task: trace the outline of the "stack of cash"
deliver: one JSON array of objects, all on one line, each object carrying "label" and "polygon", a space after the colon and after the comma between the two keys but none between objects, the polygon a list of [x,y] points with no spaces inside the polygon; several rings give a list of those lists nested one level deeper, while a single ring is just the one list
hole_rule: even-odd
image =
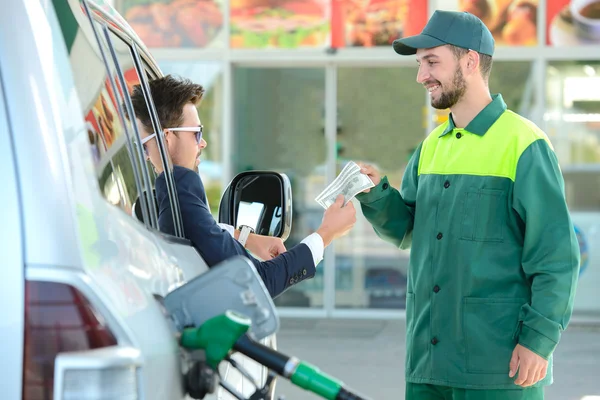
[{"label": "stack of cash", "polygon": [[356,195],[364,190],[375,186],[374,184],[368,176],[360,172],[360,167],[352,161],[349,161],[333,182],[324,189],[315,199],[323,208],[328,209],[334,202],[339,194],[344,194],[344,206]]}]

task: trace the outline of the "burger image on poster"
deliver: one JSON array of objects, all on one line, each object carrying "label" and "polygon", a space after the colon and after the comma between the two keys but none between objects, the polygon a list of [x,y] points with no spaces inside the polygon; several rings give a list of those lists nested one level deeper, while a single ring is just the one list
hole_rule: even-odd
[{"label": "burger image on poster", "polygon": [[555,16],[551,23],[549,34],[551,44],[555,46],[598,44],[600,43],[600,0],[572,0]]}]

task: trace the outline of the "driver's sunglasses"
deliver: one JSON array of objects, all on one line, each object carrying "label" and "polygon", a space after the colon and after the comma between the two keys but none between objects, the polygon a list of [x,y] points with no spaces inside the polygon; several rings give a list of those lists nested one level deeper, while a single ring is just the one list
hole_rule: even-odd
[{"label": "driver's sunglasses", "polygon": [[[198,125],[200,126],[190,127],[165,128],[166,130],[173,131],[194,132],[195,134],[196,144],[200,144],[203,134],[203,125]],[[145,138],[141,140],[141,141],[145,155],[147,156],[149,155],[146,143],[152,139],[156,138],[156,133],[153,133]]]}]

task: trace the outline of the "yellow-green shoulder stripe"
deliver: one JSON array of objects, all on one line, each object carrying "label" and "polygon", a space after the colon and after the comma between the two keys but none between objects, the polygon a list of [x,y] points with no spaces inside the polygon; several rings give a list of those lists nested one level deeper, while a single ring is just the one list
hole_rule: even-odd
[{"label": "yellow-green shoulder stripe", "polygon": [[421,149],[418,170],[418,174],[441,174],[445,175],[454,174],[504,177],[515,181],[517,164],[523,152],[534,142],[538,140],[545,140],[552,149],[552,145],[544,132],[532,122],[508,109],[501,116],[483,136],[469,133],[462,129],[454,129],[465,133],[459,140],[453,134],[439,137],[449,122],[439,125],[424,141]]}]

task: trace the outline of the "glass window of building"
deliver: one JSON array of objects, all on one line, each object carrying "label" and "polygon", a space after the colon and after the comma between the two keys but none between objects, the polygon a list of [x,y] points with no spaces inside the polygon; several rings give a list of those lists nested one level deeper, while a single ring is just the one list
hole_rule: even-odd
[{"label": "glass window of building", "polygon": [[546,86],[547,102],[545,118],[548,134],[555,148],[565,180],[567,200],[572,211],[600,211],[600,61],[563,61],[548,63],[546,77]]},{"label": "glass window of building", "polygon": [[545,81],[546,105],[544,118],[547,133],[553,145],[559,161],[565,184],[565,193],[581,251],[580,272],[574,312],[580,314],[592,313],[597,316],[598,308],[598,286],[600,282],[598,267],[599,260],[594,249],[598,248],[600,221],[600,60],[581,60],[579,61],[557,61],[549,62],[546,69]]},{"label": "glass window of building", "polygon": [[[417,67],[390,67],[338,68],[338,131],[337,138],[338,144],[337,175],[348,161],[361,161],[375,165],[383,175],[387,175],[393,187],[399,188],[405,168],[414,150],[423,139],[427,124],[426,93],[422,85],[416,84]],[[362,214],[359,203],[355,202],[358,223],[348,235],[337,240],[335,248],[336,257],[335,304],[336,308],[404,308],[409,251],[401,250],[378,237],[369,223]]]},{"label": "glass window of building", "polygon": [[[291,248],[317,229],[322,220],[323,210],[313,199],[325,188],[326,155],[325,120],[325,70],[318,68],[259,68],[239,67],[234,71],[234,144],[231,154],[234,174],[244,171],[266,169],[286,173],[291,182],[293,193],[293,216],[292,231],[286,243],[286,248]],[[317,267],[317,275],[291,288],[276,300],[276,305],[295,307],[321,307],[323,303],[323,261]]]}]

